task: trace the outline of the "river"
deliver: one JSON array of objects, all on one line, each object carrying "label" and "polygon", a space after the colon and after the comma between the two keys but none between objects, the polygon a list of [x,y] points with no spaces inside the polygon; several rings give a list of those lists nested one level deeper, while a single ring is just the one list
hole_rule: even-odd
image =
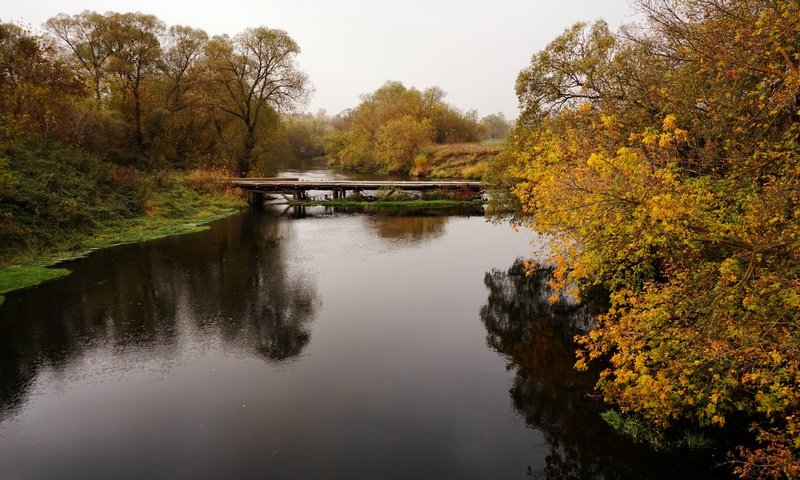
[{"label": "river", "polygon": [[[595,374],[573,371],[572,326],[588,321],[583,310],[567,304],[549,307],[544,276],[525,277],[521,262],[540,242],[534,234],[488,223],[478,212],[467,210],[438,216],[425,212],[343,213],[319,207],[294,210],[275,204],[260,212],[245,212],[217,222],[206,232],[111,248],[68,263],[73,275],[9,295],[0,309],[0,479],[221,478],[317,479],[710,478],[704,462],[680,453],[654,453],[617,435],[598,418],[603,406],[590,394]],[[318,177],[328,172],[313,169],[283,175]]]}]

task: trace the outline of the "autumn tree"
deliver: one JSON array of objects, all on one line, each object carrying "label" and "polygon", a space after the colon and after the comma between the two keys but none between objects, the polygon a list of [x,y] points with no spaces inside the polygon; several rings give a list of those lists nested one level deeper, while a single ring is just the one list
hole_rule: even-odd
[{"label": "autumn tree", "polygon": [[284,118],[285,133],[294,159],[304,159],[322,156],[325,154],[325,150],[324,137],[331,129],[330,119],[324,110],[320,110],[316,115],[309,114],[297,115],[289,115]]},{"label": "autumn tree", "polygon": [[94,94],[92,109],[80,112],[80,140],[84,146],[107,155],[118,163],[151,167],[168,165],[185,166],[193,163],[231,167],[240,175],[275,166],[275,161],[306,154],[311,141],[317,143],[310,151],[320,152],[322,133],[314,131],[315,140],[309,137],[311,124],[290,117],[305,100],[310,89],[309,80],[295,65],[300,48],[285,32],[264,27],[249,29],[234,37],[220,36],[211,39],[201,30],[181,25],[167,26],[154,16],[137,13],[100,13],[85,11],[76,15],[59,14],[46,22],[46,29],[61,49],[56,54],[71,63]]},{"label": "autumn tree", "polygon": [[505,139],[510,133],[513,125],[506,118],[503,112],[499,112],[495,114],[491,114],[481,118],[480,123],[484,128],[486,137],[492,139]]},{"label": "autumn tree", "polygon": [[94,93],[94,112],[86,112],[83,121],[87,147],[98,148],[97,142],[116,144],[111,150],[126,150],[130,147],[114,139],[113,129],[127,118],[134,148],[153,162],[156,158],[167,157],[172,161],[180,157],[185,164],[186,158],[200,154],[199,149],[208,145],[209,141],[198,141],[203,129],[208,127],[208,117],[199,86],[202,75],[197,67],[208,38],[204,31],[179,25],[168,28],[154,16],[137,13],[100,13],[85,11],[76,15],[60,14],[48,20],[44,25]]},{"label": "autumn tree", "polygon": [[187,94],[200,79],[199,73],[195,68],[203,52],[208,36],[203,30],[181,25],[170,26],[167,32],[163,53],[162,66],[164,74],[168,80],[166,92],[167,109],[175,111],[187,108],[192,101],[187,98]]},{"label": "autumn tree", "polygon": [[103,44],[110,54],[108,70],[119,81],[123,102],[129,94],[133,101],[132,110],[134,137],[137,146],[141,151],[145,148],[142,122],[144,87],[146,80],[160,71],[162,50],[159,37],[165,30],[165,24],[154,16],[137,13],[112,13],[107,16],[100,32]]},{"label": "autumn tree", "polygon": [[242,151],[238,154],[236,171],[241,176],[246,176],[258,159],[254,154],[258,141],[259,129],[271,112],[287,112],[304,103],[310,88],[308,77],[296,66],[296,59],[301,47],[282,30],[260,27],[246,30],[232,38],[225,36],[214,37],[208,43],[205,50],[208,81],[214,91],[213,105],[220,111],[237,119],[243,128]]},{"label": "autumn tree", "polygon": [[453,107],[447,105],[436,115],[431,116],[430,120],[432,125],[435,142],[439,144],[469,143],[478,141],[484,134],[484,127],[478,122],[478,115],[476,110],[470,110],[463,112]]},{"label": "autumn tree", "polygon": [[530,66],[521,72],[517,79],[516,89],[522,111],[521,122],[534,122],[549,114],[553,114],[563,109],[590,102],[596,102],[612,94],[610,82],[612,77],[606,74],[615,50],[616,40],[605,22],[599,21],[591,25],[584,23],[577,23],[548,45],[546,49],[533,56]]},{"label": "autumn tree", "polygon": [[415,156],[421,153],[423,147],[431,142],[433,132],[430,119],[417,120],[410,116],[404,116],[387,122],[379,128],[376,137],[375,157],[378,162],[384,166],[384,170],[388,172],[406,172],[411,168]]},{"label": "autumn tree", "polygon": [[483,128],[477,121],[477,113],[473,111],[464,113],[444,102],[445,93],[440,87],[431,87],[423,91],[405,87],[401,82],[389,81],[375,91],[361,96],[361,103],[355,108],[344,113],[334,125],[336,130],[327,136],[327,153],[331,164],[347,168],[373,170],[398,173],[408,173],[413,163],[413,157],[431,144],[442,143],[475,142],[479,137]]},{"label": "autumn tree", "polygon": [[23,132],[39,136],[44,139],[58,139],[70,141],[73,133],[73,104],[78,101],[84,93],[84,87],[76,78],[75,72],[58,58],[47,41],[14,24],[0,24],[0,122],[3,126],[0,131]]},{"label": "autumn tree", "polygon": [[108,59],[111,53],[102,36],[107,18],[100,14],[89,10],[75,15],[60,14],[47,20],[44,27],[69,49],[84,75],[87,76],[95,97],[95,107],[100,109],[103,91],[103,84],[108,74],[107,67]]},{"label": "autumn tree", "polygon": [[197,158],[212,154],[216,140],[213,134],[213,116],[209,111],[209,100],[203,87],[204,75],[202,60],[208,36],[204,31],[187,26],[177,25],[169,27],[162,40],[162,50],[161,73],[156,79],[153,86],[155,97],[151,100],[154,104],[146,120],[151,154],[163,156],[170,163],[180,165]]},{"label": "autumn tree", "polygon": [[509,186],[516,200],[515,220],[553,237],[550,253],[556,268],[553,286],[579,291],[598,284],[610,292],[611,308],[597,319],[593,330],[580,338],[578,368],[597,361],[605,366],[597,387],[624,414],[636,416],[665,436],[689,425],[714,431],[746,418],[753,438],[731,454],[739,475],[756,478],[796,478],[800,473],[800,354],[800,185],[797,167],[800,156],[800,49],[800,4],[787,0],[687,0],[672,2],[639,1],[649,23],[611,35],[604,23],[574,25],[535,56],[516,82],[522,116],[498,177]]}]

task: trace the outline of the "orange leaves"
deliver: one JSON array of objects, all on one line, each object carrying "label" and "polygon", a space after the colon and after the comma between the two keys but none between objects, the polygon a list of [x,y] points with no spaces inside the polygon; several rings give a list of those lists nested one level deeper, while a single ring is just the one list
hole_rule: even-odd
[{"label": "orange leaves", "polygon": [[[577,369],[601,358],[604,363],[598,387],[605,398],[656,427],[668,428],[678,422],[720,428],[735,418],[752,417],[758,449],[741,451],[745,458],[742,474],[791,477],[800,471],[800,391],[800,129],[797,122],[797,100],[800,96],[800,22],[800,3],[793,0],[766,1],[734,0],[727,2],[648,2],[653,31],[640,34],[631,44],[616,43],[613,61],[597,76],[619,86],[619,91],[601,91],[590,101],[566,103],[517,132],[528,137],[517,145],[515,172],[520,175],[515,191],[527,225],[553,238],[552,258],[558,272],[552,286],[560,288],[601,284],[610,291],[610,309],[598,317],[594,329],[578,339]],[[549,81],[547,65],[537,56],[531,69],[524,72],[528,88]]]},{"label": "orange leaves", "polygon": [[[682,170],[676,145],[689,137],[673,114],[661,119],[661,129],[646,128],[630,134],[619,130],[616,144],[596,144],[597,129],[616,130],[616,123],[607,118],[582,130],[569,112],[570,127],[559,132],[554,125],[536,133],[536,147],[516,156],[515,171],[521,179],[514,190],[525,212],[530,212],[529,225],[553,237],[554,289],[603,282],[611,291],[611,308],[598,318],[594,329],[578,340],[576,368],[585,369],[590,362],[605,359],[609,362],[598,384],[602,393],[624,411],[635,412],[656,428],[667,428],[681,418],[703,426],[723,428],[733,413],[764,414],[773,420],[799,403],[796,388],[800,365],[785,360],[800,348],[797,329],[776,327],[779,323],[796,321],[799,302],[796,254],[785,254],[800,249],[800,230],[792,222],[797,210],[786,207],[786,198],[771,193],[777,182],[758,187],[748,180],[691,175]],[[793,232],[795,250],[778,247],[788,232]],[[765,350],[766,341],[779,347]]]}]

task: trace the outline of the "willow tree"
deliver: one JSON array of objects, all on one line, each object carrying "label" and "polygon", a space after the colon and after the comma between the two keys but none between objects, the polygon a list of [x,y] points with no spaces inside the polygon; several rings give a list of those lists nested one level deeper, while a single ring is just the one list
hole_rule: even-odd
[{"label": "willow tree", "polygon": [[310,88],[308,77],[297,67],[296,58],[300,52],[300,47],[285,31],[260,27],[248,29],[234,37],[218,36],[211,39],[206,46],[207,77],[212,88],[211,102],[216,109],[238,120],[244,129],[241,151],[236,160],[236,171],[241,176],[246,176],[257,160],[254,150],[259,140],[259,129],[273,117],[275,112],[289,112],[305,102]]}]

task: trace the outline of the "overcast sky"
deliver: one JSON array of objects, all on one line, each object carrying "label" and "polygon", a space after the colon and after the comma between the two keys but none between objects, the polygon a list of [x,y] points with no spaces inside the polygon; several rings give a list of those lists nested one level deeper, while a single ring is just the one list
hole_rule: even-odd
[{"label": "overcast sky", "polygon": [[627,0],[446,0],[405,0],[401,1],[363,0],[324,1],[320,0],[260,0],[256,2],[240,0],[205,1],[139,0],[85,0],[81,1],[7,0],[0,11],[0,20],[26,23],[38,28],[47,18],[62,12],[72,14],[85,10],[106,11],[138,11],[155,15],[169,25],[182,24],[203,29],[211,35],[226,33],[232,35],[248,27],[263,26],[284,29],[301,46],[300,67],[311,77],[315,91],[307,107],[312,113],[322,108],[333,114],[357,105],[361,94],[373,91],[390,79],[421,89],[436,85],[448,92],[447,101],[463,110],[477,109],[481,117],[502,110],[510,119],[518,114],[514,83],[518,72],[528,64],[531,56],[573,23],[604,18],[614,30],[621,24],[634,21],[634,9]]}]

